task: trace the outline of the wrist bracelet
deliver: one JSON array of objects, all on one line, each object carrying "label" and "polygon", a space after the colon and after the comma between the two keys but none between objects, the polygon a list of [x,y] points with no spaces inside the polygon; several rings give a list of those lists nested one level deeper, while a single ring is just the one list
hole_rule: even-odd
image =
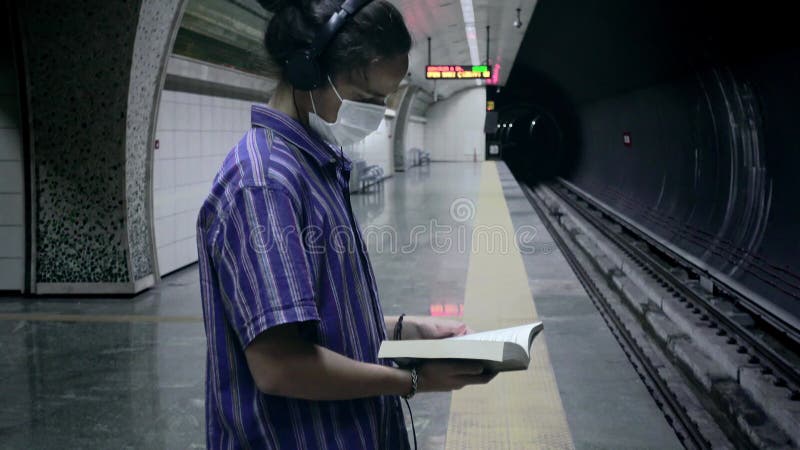
[{"label": "wrist bracelet", "polygon": [[404,395],[402,395],[402,398],[406,399],[410,399],[411,398],[416,394],[417,390],[418,376],[416,368],[410,368],[412,383],[412,387],[410,392]]},{"label": "wrist bracelet", "polygon": [[394,340],[402,340],[402,325],[403,317],[407,314],[403,313],[399,317],[395,325],[394,332]]}]

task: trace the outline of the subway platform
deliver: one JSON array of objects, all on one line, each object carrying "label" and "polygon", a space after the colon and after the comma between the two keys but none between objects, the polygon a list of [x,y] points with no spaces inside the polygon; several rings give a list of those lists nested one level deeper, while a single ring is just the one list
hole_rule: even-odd
[{"label": "subway platform", "polygon": [[[500,374],[486,386],[470,386],[452,393],[423,393],[410,400],[418,441],[422,449],[643,448],[681,448],[677,438],[506,166],[498,162],[477,163],[436,163],[407,170],[386,180],[384,186],[351,197],[367,242],[380,290],[384,314],[442,315],[464,321],[477,331],[542,320],[545,330],[534,342],[532,363],[527,371]],[[204,405],[205,343],[196,264],[167,275],[161,284],[134,297],[36,298],[3,297],[0,301],[0,396],[0,448],[205,448]]]}]

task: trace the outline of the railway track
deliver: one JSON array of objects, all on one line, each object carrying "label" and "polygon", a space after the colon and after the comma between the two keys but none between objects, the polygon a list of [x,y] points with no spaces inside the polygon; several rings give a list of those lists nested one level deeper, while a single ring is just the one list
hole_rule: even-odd
[{"label": "railway track", "polygon": [[[566,183],[558,182],[549,186],[523,189],[585,288],[686,448],[724,447],[731,443],[736,447],[793,447],[798,441],[797,423],[800,418],[800,365],[793,349],[798,348],[797,331],[786,327],[781,317],[770,317],[769,312],[710,278],[707,272],[682,259],[674,252]],[[629,312],[652,337],[643,339],[622,317],[629,313],[613,308],[608,296],[626,298]],[[689,388],[670,386],[659,366],[671,363],[685,379]],[[643,350],[643,341],[658,342],[663,352],[661,356]],[[692,407],[681,403],[681,394],[675,391],[690,391]],[[767,421],[754,420],[754,416],[767,416]],[[595,269],[588,267],[593,255]],[[592,270],[599,270],[600,276],[592,276]],[[706,424],[711,417],[717,426]]]}]

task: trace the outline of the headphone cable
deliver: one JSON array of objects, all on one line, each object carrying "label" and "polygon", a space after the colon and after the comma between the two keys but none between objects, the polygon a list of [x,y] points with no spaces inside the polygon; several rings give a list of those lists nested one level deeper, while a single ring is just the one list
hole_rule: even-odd
[{"label": "headphone cable", "polygon": [[414,449],[417,450],[417,440],[414,422],[413,417],[410,406],[408,401],[409,400],[404,398],[403,400],[404,400],[408,409],[410,418],[411,420],[412,429],[414,441]]}]

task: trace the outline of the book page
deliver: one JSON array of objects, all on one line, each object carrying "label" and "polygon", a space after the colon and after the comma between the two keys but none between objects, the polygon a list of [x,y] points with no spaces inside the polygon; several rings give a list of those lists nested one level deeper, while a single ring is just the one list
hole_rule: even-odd
[{"label": "book page", "polygon": [[515,342],[527,352],[529,351],[529,339],[531,331],[535,326],[535,324],[529,324],[527,325],[475,333],[462,336],[446,338],[452,340],[494,341],[503,342]]}]

